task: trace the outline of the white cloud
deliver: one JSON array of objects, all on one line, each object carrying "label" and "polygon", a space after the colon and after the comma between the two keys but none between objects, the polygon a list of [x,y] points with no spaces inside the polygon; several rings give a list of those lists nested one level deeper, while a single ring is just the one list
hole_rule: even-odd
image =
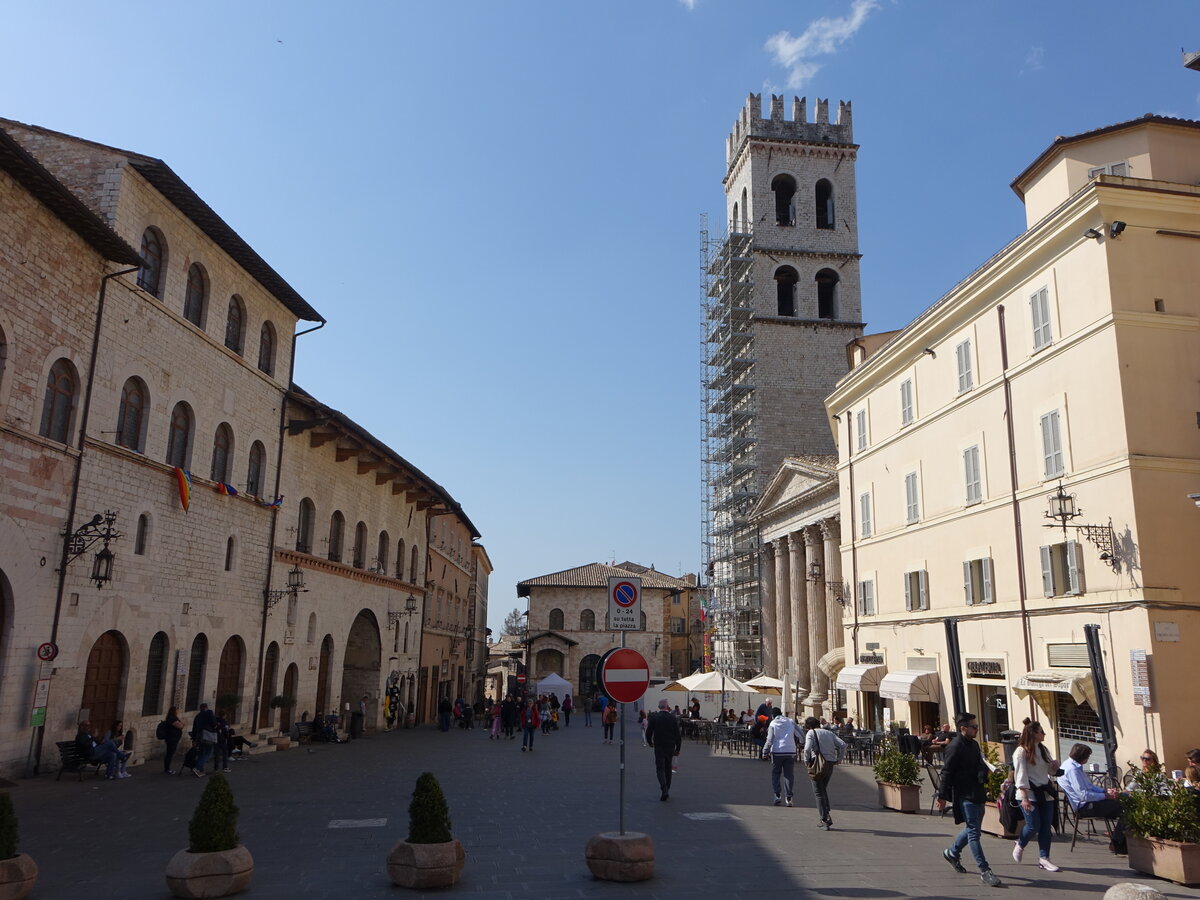
[{"label": "white cloud", "polygon": [[695,9],[696,4],[697,0],[679,0],[680,4],[690,11]]},{"label": "white cloud", "polygon": [[775,61],[789,70],[788,87],[792,89],[801,89],[820,69],[821,64],[813,61],[813,57],[833,54],[860,29],[869,14],[878,7],[878,0],[853,0],[849,14],[843,17],[817,19],[811,22],[801,35],[793,36],[789,31],[781,31],[768,39],[765,47],[774,57]]},{"label": "white cloud", "polygon": [[1045,53],[1045,47],[1035,46],[1027,52],[1024,63],[1024,67],[1019,74],[1023,74],[1027,72],[1037,71],[1043,69],[1043,61]]}]

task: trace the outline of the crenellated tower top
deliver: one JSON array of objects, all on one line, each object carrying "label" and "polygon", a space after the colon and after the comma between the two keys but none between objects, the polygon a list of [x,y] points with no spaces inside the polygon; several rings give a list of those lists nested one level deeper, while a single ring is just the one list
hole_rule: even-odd
[{"label": "crenellated tower top", "polygon": [[769,119],[762,116],[762,95],[750,93],[728,139],[726,160],[728,165],[732,163],[745,139],[755,137],[822,143],[853,144],[851,102],[838,101],[836,121],[831,122],[829,116],[829,100],[815,99],[815,121],[808,122],[807,97],[793,97],[791,119],[784,118],[784,95],[771,95]]}]

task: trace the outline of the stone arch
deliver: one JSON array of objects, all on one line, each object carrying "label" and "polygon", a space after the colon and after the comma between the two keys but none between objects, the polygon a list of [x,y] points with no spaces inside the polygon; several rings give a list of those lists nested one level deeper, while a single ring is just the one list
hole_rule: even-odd
[{"label": "stone arch", "polygon": [[80,705],[81,718],[86,710],[86,716],[101,733],[110,727],[115,720],[122,718],[123,696],[128,667],[128,647],[124,637],[119,631],[109,630],[100,635],[90,649]]},{"label": "stone arch", "polygon": [[564,672],[564,657],[562,651],[547,648],[537,651],[534,664],[535,674],[535,680],[543,678],[550,674],[556,674],[562,676]]},{"label": "stone arch", "polygon": [[797,189],[797,184],[795,178],[788,174],[779,174],[772,179],[771,188],[774,195],[776,220],[776,225],[787,226],[795,225],[796,217],[795,197]]},{"label": "stone arch", "polygon": [[290,702],[280,710],[280,720],[279,729],[286,734],[290,731],[292,723],[297,720],[295,715],[297,700],[298,676],[298,666],[293,662],[286,668],[283,684],[282,693]]},{"label": "stone arch", "polygon": [[[234,634],[225,642],[219,662],[215,699],[215,707],[224,709],[227,720],[232,723],[240,720],[239,713],[242,707],[244,678],[246,654],[244,642],[240,636]],[[232,704],[228,697],[238,697]]]},{"label": "stone arch", "polygon": [[825,319],[836,319],[838,315],[838,289],[839,277],[836,271],[826,268],[817,272],[814,280],[817,287],[818,311],[818,318]]},{"label": "stone arch", "polygon": [[344,657],[340,699],[343,707],[349,702],[352,711],[356,710],[359,700],[365,693],[368,697],[367,717],[364,727],[374,724],[376,695],[381,681],[382,657],[382,646],[380,629],[374,613],[364,608],[355,618],[348,633]]},{"label": "stone arch", "polygon": [[589,698],[598,688],[597,670],[601,657],[596,654],[589,654],[582,659],[579,666],[579,675],[578,686],[580,698]]},{"label": "stone arch", "polygon": [[777,288],[777,316],[793,317],[796,315],[796,288],[799,278],[797,270],[790,266],[780,266],[773,275]]},{"label": "stone arch", "polygon": [[328,634],[322,640],[318,661],[316,698],[314,708],[316,712],[326,714],[330,713],[330,682],[332,659],[334,648],[332,636]]},{"label": "stone arch", "polygon": [[279,644],[272,641],[268,647],[264,658],[263,679],[260,700],[258,728],[270,728],[272,709],[269,702],[275,695],[275,687],[278,675],[279,653]]}]

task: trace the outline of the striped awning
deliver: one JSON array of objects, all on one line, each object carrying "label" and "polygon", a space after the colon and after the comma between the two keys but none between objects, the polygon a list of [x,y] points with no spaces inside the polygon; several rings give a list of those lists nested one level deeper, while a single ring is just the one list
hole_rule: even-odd
[{"label": "striped awning", "polygon": [[1093,710],[1097,709],[1095,690],[1090,669],[1081,668],[1038,669],[1022,676],[1013,684],[1013,690],[1018,696],[1025,697],[1032,693],[1064,693],[1070,695],[1077,704],[1087,703]]},{"label": "striped awning", "polygon": [[886,665],[853,665],[844,667],[838,675],[834,686],[840,690],[863,692],[877,692],[881,680],[887,671]]}]

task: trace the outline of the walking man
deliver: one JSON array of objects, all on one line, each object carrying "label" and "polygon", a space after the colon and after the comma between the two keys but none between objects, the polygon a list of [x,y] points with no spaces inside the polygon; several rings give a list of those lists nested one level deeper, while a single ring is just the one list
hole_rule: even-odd
[{"label": "walking man", "polygon": [[788,807],[793,806],[794,776],[794,765],[797,753],[796,726],[792,719],[781,714],[781,710],[774,709],[774,718],[768,727],[762,755],[765,759],[769,755],[772,761],[771,782],[774,795],[774,805],[778,806],[782,801]]},{"label": "walking man", "polygon": [[984,883],[995,888],[1003,883],[990,868],[980,843],[980,828],[986,800],[986,783],[989,772],[976,738],[978,731],[977,716],[965,711],[955,718],[959,733],[946,748],[937,799],[938,808],[943,811],[948,801],[953,805],[954,823],[965,825],[950,847],[943,851],[943,857],[957,872],[966,873],[960,858],[963,848],[969,845]]},{"label": "walking man", "polygon": [[660,800],[665,801],[669,798],[672,776],[673,759],[679,756],[681,748],[681,731],[676,717],[671,713],[669,701],[662,699],[658,705],[658,711],[649,715],[645,736],[647,743],[654,749],[656,774],[661,788]]}]

